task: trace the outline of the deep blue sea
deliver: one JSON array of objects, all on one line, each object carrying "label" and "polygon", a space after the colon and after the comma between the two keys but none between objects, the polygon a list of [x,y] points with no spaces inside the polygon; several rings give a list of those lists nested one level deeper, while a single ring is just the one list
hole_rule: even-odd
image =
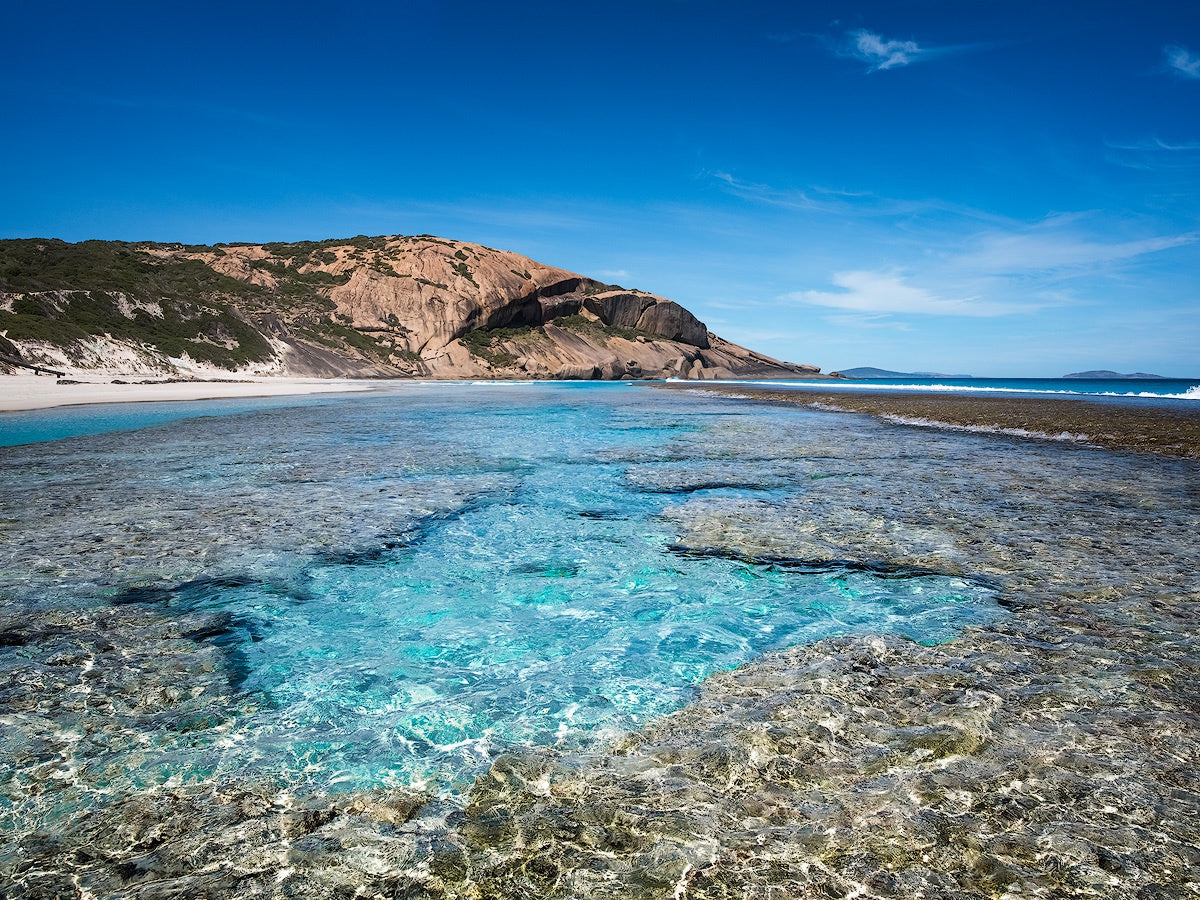
[{"label": "deep blue sea", "polygon": [[864,391],[902,390],[912,392],[958,394],[991,394],[1060,397],[1077,397],[1085,399],[1116,401],[1200,401],[1200,377],[1192,379],[1142,379],[986,378],[893,378],[804,381],[760,381],[753,384],[772,387],[805,386],[831,390]]},{"label": "deep blue sea", "polygon": [[[33,442],[0,450],[0,612],[13,630],[47,617],[57,623],[0,655],[10,676],[36,658],[75,653],[97,627],[111,646],[142,645],[150,627],[194,637],[135,666],[138,695],[175,697],[192,711],[153,725],[118,704],[105,716],[64,709],[53,727],[92,735],[73,749],[77,783],[54,806],[66,814],[98,789],[222,777],[272,777],[299,790],[403,785],[455,792],[511,747],[576,747],[615,737],[685,704],[703,678],[781,648],[844,633],[896,633],[921,642],[944,642],[965,626],[1003,616],[991,585],[952,575],[770,558],[680,543],[680,522],[705,522],[707,509],[745,500],[768,503],[803,494],[822,479],[848,477],[814,442],[812,426],[825,413],[755,408],[624,384],[409,384],[366,395],[52,410],[3,418],[5,436]],[[5,781],[45,778],[45,760],[25,769],[7,754],[0,768]],[[194,643],[214,656],[201,670],[190,669]],[[86,672],[99,671],[109,658],[93,651]]]}]

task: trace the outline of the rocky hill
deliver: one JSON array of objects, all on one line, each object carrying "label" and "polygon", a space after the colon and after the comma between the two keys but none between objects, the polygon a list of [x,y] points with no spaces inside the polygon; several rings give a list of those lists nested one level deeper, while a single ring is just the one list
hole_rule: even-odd
[{"label": "rocky hill", "polygon": [[75,369],[152,374],[194,374],[218,368],[267,374],[370,377],[619,379],[645,377],[661,378],[812,377],[818,368],[777,361],[723,340],[678,303],[656,295],[606,284],[505,251],[423,235],[348,239],[292,243],[194,245],[89,241],[75,244],[45,238],[0,242],[0,359]]}]

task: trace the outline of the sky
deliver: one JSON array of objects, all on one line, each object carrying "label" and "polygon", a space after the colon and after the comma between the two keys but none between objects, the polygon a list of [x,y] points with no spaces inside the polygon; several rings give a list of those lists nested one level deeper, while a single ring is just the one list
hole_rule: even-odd
[{"label": "sky", "polygon": [[605,281],[650,291],[680,301],[722,336],[774,356],[831,370],[859,366],[1005,377],[1054,376],[1092,368],[1200,377],[1200,3],[1184,0],[1090,3],[899,0],[857,3],[654,0],[565,3],[397,2],[321,3],[24,3],[1,2],[0,237],[218,242],[315,240],[364,234],[433,234],[510,250]]}]

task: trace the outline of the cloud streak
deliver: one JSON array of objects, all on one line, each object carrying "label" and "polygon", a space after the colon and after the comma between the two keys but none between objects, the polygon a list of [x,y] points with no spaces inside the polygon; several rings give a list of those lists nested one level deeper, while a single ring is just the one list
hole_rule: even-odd
[{"label": "cloud streak", "polygon": [[913,331],[912,326],[905,322],[897,320],[885,314],[853,313],[839,313],[827,316],[825,320],[835,327],[849,331],[858,331],[870,329],[905,332]]},{"label": "cloud streak", "polygon": [[1106,146],[1115,150],[1144,152],[1164,152],[1171,153],[1200,151],[1200,141],[1169,142],[1157,137],[1142,140],[1122,142],[1108,142]]},{"label": "cloud streak", "polygon": [[881,35],[865,30],[859,30],[851,33],[851,54],[868,64],[868,72],[881,71],[908,65],[929,54],[913,40],[886,40]]},{"label": "cloud streak", "polygon": [[1169,45],[1163,48],[1168,68],[1180,76],[1190,79],[1200,79],[1200,57],[1193,54],[1186,48],[1179,45]]},{"label": "cloud streak", "polygon": [[1144,171],[1193,169],[1200,165],[1200,141],[1167,141],[1156,136],[1139,140],[1119,142],[1109,141],[1105,144],[1108,151],[1106,157],[1109,162],[1126,168]]},{"label": "cloud streak", "polygon": [[1014,229],[990,229],[976,234],[947,252],[925,254],[920,263],[887,269],[850,269],[838,271],[829,278],[834,289],[804,290],[783,295],[784,301],[878,316],[930,316],[981,318],[1024,314],[1081,303],[1070,285],[1088,285],[1091,279],[1118,274],[1154,253],[1200,244],[1200,232],[1160,235],[1131,240],[1102,240],[1083,231],[1076,216],[1059,216],[1033,226]]},{"label": "cloud streak", "polygon": [[954,259],[953,268],[967,272],[980,272],[995,277],[1066,274],[1082,270],[1090,272],[1150,254],[1196,243],[1200,233],[1193,232],[1117,242],[1095,240],[1063,228],[1057,220],[1052,220],[1038,227],[1015,233],[986,233],[976,237],[973,247]]},{"label": "cloud streak", "polygon": [[715,180],[722,190],[743,200],[788,210],[831,214],[851,218],[873,218],[906,217],[935,213],[991,222],[997,221],[1000,217],[968,207],[936,200],[907,200],[882,196],[864,191],[850,191],[811,186],[801,189],[785,189],[741,180],[724,171],[703,171],[700,176]]},{"label": "cloud streak", "polygon": [[786,295],[788,299],[807,304],[854,311],[859,313],[936,315],[949,316],[985,317],[1004,315],[1018,311],[1018,306],[984,300],[976,296],[946,298],[939,296],[928,290],[908,283],[906,276],[896,272],[847,271],[836,273],[831,279],[838,291],[821,291],[807,290]]},{"label": "cloud streak", "polygon": [[902,40],[886,38],[881,34],[865,29],[861,29],[845,33],[841,39],[822,37],[818,38],[825,47],[836,56],[858,60],[867,64],[867,73],[891,70],[948,55],[983,50],[999,46],[996,42],[981,42],[954,45],[924,46],[911,39]]}]

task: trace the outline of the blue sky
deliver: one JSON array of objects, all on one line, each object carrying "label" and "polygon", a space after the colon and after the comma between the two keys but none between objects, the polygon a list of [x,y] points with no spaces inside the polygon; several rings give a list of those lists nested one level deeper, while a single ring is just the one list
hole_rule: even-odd
[{"label": "blue sky", "polygon": [[677,299],[724,336],[779,357],[835,369],[859,365],[1005,376],[1057,375],[1090,367],[1200,376],[1200,4],[1180,0],[1114,3],[994,2],[743,3],[643,0],[599,4],[525,3],[189,4],[3,4],[0,97],[4,104],[0,235],[197,242],[318,239],[358,234],[431,233],[516,250],[538,260]]}]

